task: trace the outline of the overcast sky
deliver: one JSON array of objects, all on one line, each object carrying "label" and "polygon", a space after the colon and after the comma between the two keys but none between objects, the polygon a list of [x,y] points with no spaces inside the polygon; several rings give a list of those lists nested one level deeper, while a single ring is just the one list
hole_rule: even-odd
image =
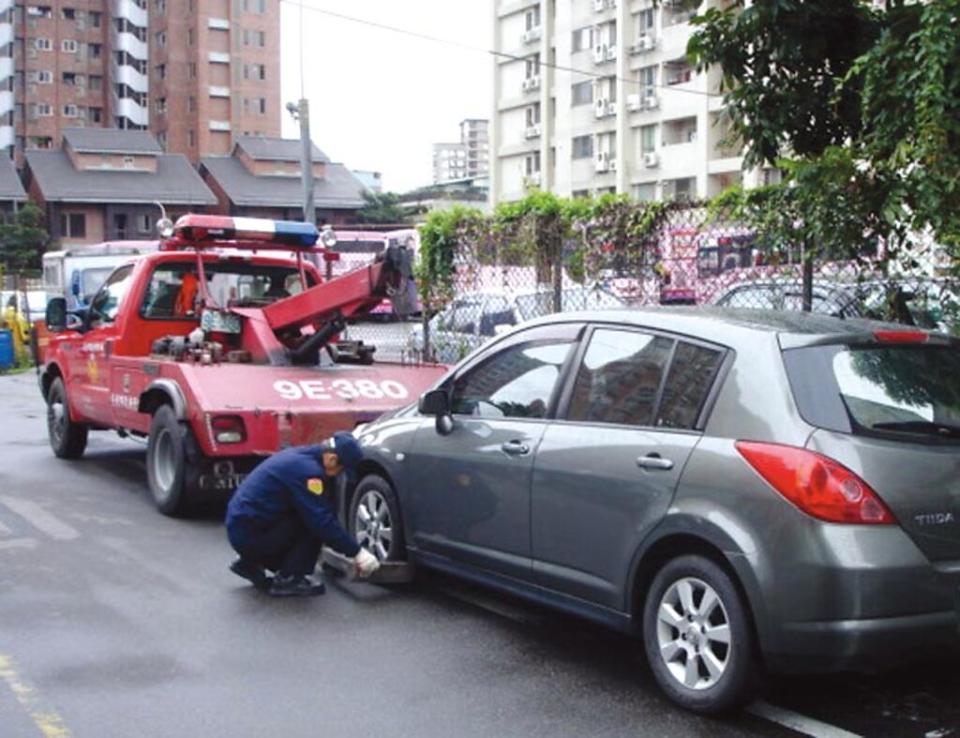
[{"label": "overcast sky", "polygon": [[[492,0],[300,0],[303,4],[303,84],[310,104],[312,140],[334,161],[344,162],[349,168],[381,171],[385,190],[401,192],[432,182],[431,143],[459,140],[458,122],[467,117],[489,118],[492,105],[493,57],[317,13],[314,8],[394,26],[487,49],[492,45]],[[300,98],[300,8],[284,0],[281,4],[282,104]],[[284,137],[299,137],[299,127],[284,110],[282,129]]]}]

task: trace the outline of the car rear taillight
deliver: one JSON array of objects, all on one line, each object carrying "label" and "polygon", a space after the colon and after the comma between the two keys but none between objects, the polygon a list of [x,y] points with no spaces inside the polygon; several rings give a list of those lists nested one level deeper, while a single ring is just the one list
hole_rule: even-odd
[{"label": "car rear taillight", "polygon": [[818,519],[834,523],[873,524],[895,524],[896,520],[888,507],[865,481],[848,469],[829,458],[805,449],[783,445],[743,441],[737,441],[736,446],[741,455],[773,488],[804,512]]},{"label": "car rear taillight", "polygon": [[227,415],[229,416],[217,416],[212,418],[210,422],[213,435],[216,442],[225,444],[234,443],[241,443],[246,439],[245,428],[242,418],[239,416]]},{"label": "car rear taillight", "polygon": [[908,344],[919,343],[926,343],[928,340],[928,334],[922,331],[914,330],[878,330],[873,333],[874,338],[877,342],[884,343]]}]

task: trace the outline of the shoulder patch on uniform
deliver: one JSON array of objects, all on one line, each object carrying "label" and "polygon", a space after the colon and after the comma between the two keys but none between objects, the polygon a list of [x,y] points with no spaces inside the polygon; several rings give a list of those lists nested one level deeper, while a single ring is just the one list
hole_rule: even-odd
[{"label": "shoulder patch on uniform", "polygon": [[324,490],[323,480],[319,478],[308,478],[306,485],[308,490],[312,493],[318,495],[322,495]]}]

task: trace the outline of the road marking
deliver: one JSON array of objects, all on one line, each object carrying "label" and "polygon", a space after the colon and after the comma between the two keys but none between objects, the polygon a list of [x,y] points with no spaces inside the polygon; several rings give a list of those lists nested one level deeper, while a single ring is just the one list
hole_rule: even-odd
[{"label": "road marking", "polygon": [[19,703],[26,711],[45,738],[70,738],[71,732],[67,729],[58,713],[46,705],[42,703],[36,689],[19,675],[16,666],[11,657],[0,654],[0,678],[4,681]]},{"label": "road marking", "polygon": [[806,735],[816,738],[863,738],[859,735],[804,715],[760,701],[756,701],[745,708],[746,712],[756,716],[781,725]]},{"label": "road marking", "polygon": [[0,501],[8,508],[25,519],[40,531],[57,540],[72,540],[80,537],[78,531],[55,517],[37,504],[31,501],[9,496],[0,496]]}]

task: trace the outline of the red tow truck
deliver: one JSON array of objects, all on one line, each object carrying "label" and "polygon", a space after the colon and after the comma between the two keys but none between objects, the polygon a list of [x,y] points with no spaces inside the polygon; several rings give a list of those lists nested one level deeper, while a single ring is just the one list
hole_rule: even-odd
[{"label": "red tow truck", "polygon": [[188,215],[164,224],[159,250],[116,268],[85,310],[69,312],[62,297],[51,300],[46,318],[52,333],[39,381],[46,401],[50,444],[57,457],[72,459],[84,454],[89,430],[110,430],[147,439],[147,478],[158,510],[176,516],[198,500],[229,494],[260,460],[284,446],[316,442],[413,401],[444,373],[441,365],[374,363],[372,346],[337,340],[348,318],[360,316],[380,304],[385,296],[407,295],[406,280],[410,280],[410,256],[403,247],[388,247],[374,263],[325,282],[308,255],[337,258],[330,250],[316,245],[319,233],[311,224],[218,216]]}]

